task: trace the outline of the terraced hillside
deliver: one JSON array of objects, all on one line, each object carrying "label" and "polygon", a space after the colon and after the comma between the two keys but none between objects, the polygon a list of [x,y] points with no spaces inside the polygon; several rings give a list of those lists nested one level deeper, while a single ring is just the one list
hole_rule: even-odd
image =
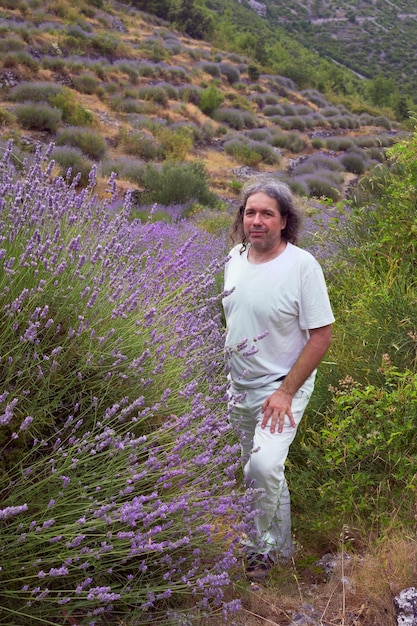
[{"label": "terraced hillside", "polygon": [[[15,143],[16,162],[21,161],[39,145],[56,144],[51,154],[63,175],[69,168],[81,174],[81,184],[86,184],[91,166],[95,165],[102,190],[111,172],[116,172],[121,190],[132,189],[140,203],[166,202],[213,204],[213,196],[196,193],[196,187],[207,184],[222,200],[234,199],[243,179],[257,171],[275,171],[290,184],[296,193],[308,197],[340,197],[346,183],[383,160],[386,147],[391,145],[400,130],[399,125],[371,110],[354,113],[343,106],[332,104],[315,90],[298,90],[291,80],[283,76],[262,74],[251,58],[218,50],[207,43],[187,38],[155,18],[133,8],[112,2],[50,1],[27,0],[19,3],[3,1],[0,16],[0,132],[3,148],[10,137]],[[179,180],[178,189],[160,190],[172,179]]]},{"label": "terraced hillside", "polygon": [[417,35],[417,8],[414,0],[401,0],[394,2],[390,0],[375,1],[365,0],[324,0],[288,3],[284,0],[265,0],[265,18],[284,27],[287,32],[322,56],[334,60],[367,78],[375,78],[379,76],[390,79],[402,86],[416,103],[417,97],[417,58],[415,52],[415,43]]}]

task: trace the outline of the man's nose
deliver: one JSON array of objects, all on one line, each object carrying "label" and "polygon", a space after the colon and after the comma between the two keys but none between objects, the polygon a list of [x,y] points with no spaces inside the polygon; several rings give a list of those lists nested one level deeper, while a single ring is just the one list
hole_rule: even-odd
[{"label": "man's nose", "polygon": [[255,212],[253,222],[255,224],[261,224],[262,222],[262,217],[260,213],[259,212]]}]

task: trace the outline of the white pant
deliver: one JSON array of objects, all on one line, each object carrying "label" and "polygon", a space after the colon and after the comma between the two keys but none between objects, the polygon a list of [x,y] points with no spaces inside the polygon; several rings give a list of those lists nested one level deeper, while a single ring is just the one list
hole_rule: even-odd
[{"label": "white pant", "polygon": [[[270,433],[269,424],[264,428],[260,426],[262,419],[261,407],[266,398],[276,390],[281,383],[275,382],[257,389],[244,389],[232,383],[229,392],[230,401],[229,405],[231,422],[241,438],[242,463],[247,486],[262,489],[261,494],[254,506],[259,513],[256,517],[256,537],[248,537],[243,542],[249,549],[264,554],[269,553],[272,558],[289,558],[294,551],[291,533],[291,519],[290,496],[284,473],[284,467],[290,446],[296,434],[297,428],[292,427],[287,416],[282,433]],[[300,422],[311,395],[308,391],[299,390],[292,399],[292,411],[297,427]]]}]

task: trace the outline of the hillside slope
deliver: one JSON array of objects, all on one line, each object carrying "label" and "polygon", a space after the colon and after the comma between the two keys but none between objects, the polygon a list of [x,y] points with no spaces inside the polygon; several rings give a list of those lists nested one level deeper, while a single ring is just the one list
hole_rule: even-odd
[{"label": "hillside slope", "polygon": [[383,77],[398,85],[417,103],[417,58],[415,54],[415,43],[417,35],[417,8],[414,0],[402,0],[394,3],[389,0],[374,1],[364,0],[349,0],[345,2],[338,0],[301,1],[297,0],[290,3],[285,0],[263,0],[256,2],[249,0],[249,5],[269,23],[283,27],[287,33],[309,48],[316,51],[323,57],[333,60],[367,78]]},{"label": "hillside slope", "polygon": [[[151,203],[160,197],[149,181],[153,168],[181,166],[200,161],[208,173],[210,188],[223,199],[234,199],[243,178],[257,171],[275,171],[290,184],[296,193],[305,196],[339,198],[346,182],[383,160],[385,148],[392,144],[400,126],[374,110],[349,111],[345,106],[333,104],[315,89],[299,90],[293,82],[284,76],[261,74],[251,58],[218,50],[208,43],[187,38],[156,18],[120,3],[82,0],[39,3],[35,0],[17,4],[3,1],[0,26],[3,37],[0,47],[0,133],[3,144],[10,138],[14,140],[17,160],[21,160],[39,145],[57,144],[52,155],[64,174],[69,166],[82,173],[84,183],[94,163],[103,186],[112,171],[117,173],[121,190],[134,189]],[[185,192],[172,200],[186,203],[191,199]]]}]

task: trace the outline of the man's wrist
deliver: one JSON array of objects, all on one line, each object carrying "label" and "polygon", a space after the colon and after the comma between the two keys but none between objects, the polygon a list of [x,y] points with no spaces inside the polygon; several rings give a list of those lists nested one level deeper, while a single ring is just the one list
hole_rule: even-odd
[{"label": "man's wrist", "polygon": [[284,382],[279,388],[279,391],[283,391],[283,392],[288,394],[289,395],[293,396],[295,393],[288,388],[288,383],[287,385],[285,380],[285,384]]}]

